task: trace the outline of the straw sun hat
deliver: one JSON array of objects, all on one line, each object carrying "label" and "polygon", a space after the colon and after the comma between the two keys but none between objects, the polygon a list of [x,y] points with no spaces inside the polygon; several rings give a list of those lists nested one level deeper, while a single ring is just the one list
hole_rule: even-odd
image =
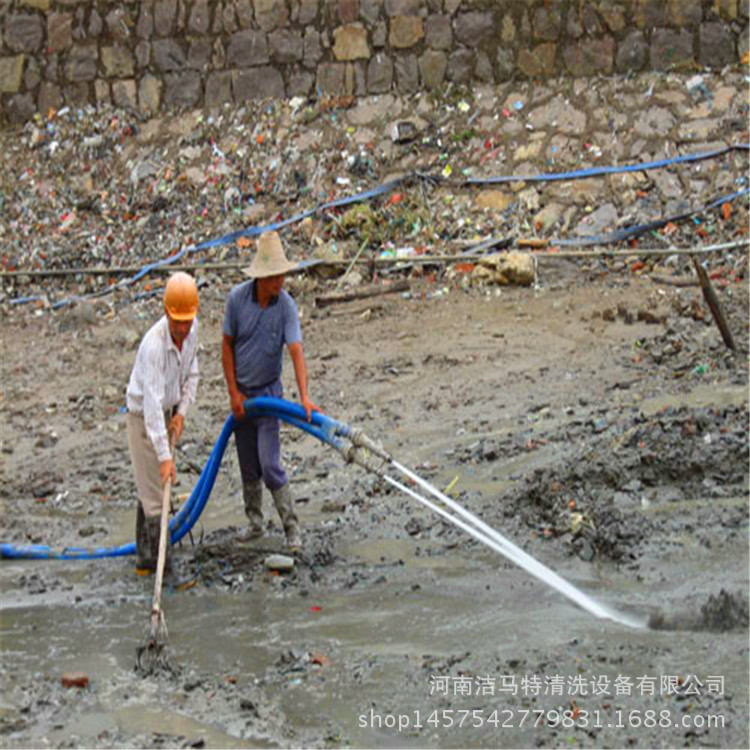
[{"label": "straw sun hat", "polygon": [[286,256],[278,233],[273,231],[263,233],[258,240],[256,253],[249,267],[243,270],[247,276],[256,279],[285,274],[297,268],[299,264],[288,260]]}]

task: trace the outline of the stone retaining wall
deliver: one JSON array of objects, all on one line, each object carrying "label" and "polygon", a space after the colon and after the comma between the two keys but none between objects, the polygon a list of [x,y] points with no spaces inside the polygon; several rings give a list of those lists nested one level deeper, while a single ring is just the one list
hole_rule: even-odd
[{"label": "stone retaining wall", "polygon": [[52,108],[109,102],[149,115],[161,109],[211,107],[262,97],[345,96],[438,89],[450,82],[465,84],[567,75],[579,77],[653,70],[719,68],[738,61],[748,50],[748,19],[750,0],[146,0],[123,2],[104,0],[0,0],[0,119],[18,123]]}]

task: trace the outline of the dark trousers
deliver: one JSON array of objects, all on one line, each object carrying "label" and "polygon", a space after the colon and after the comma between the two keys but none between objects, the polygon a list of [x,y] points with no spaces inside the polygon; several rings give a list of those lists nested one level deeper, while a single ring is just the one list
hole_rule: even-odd
[{"label": "dark trousers", "polygon": [[238,422],[235,428],[235,441],[243,485],[260,480],[273,492],[289,482],[281,463],[279,421],[273,417],[252,417]]}]

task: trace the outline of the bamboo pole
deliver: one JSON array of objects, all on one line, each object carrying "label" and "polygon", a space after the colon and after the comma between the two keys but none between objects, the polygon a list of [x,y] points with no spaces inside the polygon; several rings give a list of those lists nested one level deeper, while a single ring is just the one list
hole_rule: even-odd
[{"label": "bamboo pole", "polygon": [[[546,251],[532,253],[539,260],[553,260],[557,258],[632,257],[661,257],[673,255],[683,255],[688,256],[708,254],[750,245],[750,239],[696,248],[641,249],[617,250],[597,249],[573,251]],[[0,279],[9,279],[23,277],[59,277],[75,275],[87,276],[136,274],[142,270],[142,266],[123,266],[125,267],[21,270],[0,272]],[[462,262],[477,262],[485,255],[472,255],[468,251],[462,254],[417,255],[406,258],[382,258],[354,259],[355,264],[380,266],[385,265],[423,265]],[[246,261],[196,264],[175,264],[151,269],[148,273],[169,274],[178,270],[192,272],[204,270],[230,270],[247,268],[248,264]],[[337,259],[312,263],[300,270],[322,266],[349,266],[353,260]]]}]

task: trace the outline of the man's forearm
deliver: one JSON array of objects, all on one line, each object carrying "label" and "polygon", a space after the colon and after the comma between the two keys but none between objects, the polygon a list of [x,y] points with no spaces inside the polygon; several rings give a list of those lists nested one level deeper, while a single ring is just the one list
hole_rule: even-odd
[{"label": "man's forearm", "polygon": [[222,341],[222,362],[225,379],[230,397],[236,395],[239,390],[237,385],[233,345],[225,336]]},{"label": "man's forearm", "polygon": [[308,397],[308,376],[305,358],[301,344],[294,344],[289,346],[289,350],[293,364],[300,397],[300,400],[305,401]]}]

